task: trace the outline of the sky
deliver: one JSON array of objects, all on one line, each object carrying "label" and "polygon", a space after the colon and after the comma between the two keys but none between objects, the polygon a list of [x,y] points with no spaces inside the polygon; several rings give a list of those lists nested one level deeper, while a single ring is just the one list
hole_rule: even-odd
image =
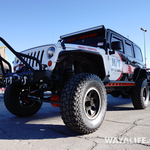
[{"label": "sky", "polygon": [[[15,50],[19,52],[23,50],[37,46],[53,43],[57,43],[61,35],[97,26],[102,25],[115,31],[130,39],[138,45],[139,45],[142,51],[144,57],[144,32],[140,29],[141,27],[147,30],[145,34],[147,64],[150,68],[150,0],[0,0],[0,37],[4,38]],[[9,62],[12,62],[15,56],[6,48],[7,57]],[[3,45],[0,41],[0,46],[4,46]]]}]

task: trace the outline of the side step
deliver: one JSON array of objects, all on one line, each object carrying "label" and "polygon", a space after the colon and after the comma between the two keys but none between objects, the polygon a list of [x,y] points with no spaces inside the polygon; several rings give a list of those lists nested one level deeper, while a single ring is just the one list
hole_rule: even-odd
[{"label": "side step", "polygon": [[105,87],[109,88],[110,87],[121,87],[125,86],[126,87],[135,86],[135,82],[131,82],[125,81],[127,82],[123,81],[112,81],[104,83]]}]

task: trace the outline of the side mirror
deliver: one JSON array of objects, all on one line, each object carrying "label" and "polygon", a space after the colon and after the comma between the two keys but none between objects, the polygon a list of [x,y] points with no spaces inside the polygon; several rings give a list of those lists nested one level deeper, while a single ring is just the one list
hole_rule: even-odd
[{"label": "side mirror", "polygon": [[111,43],[111,46],[112,50],[121,50],[122,49],[122,45],[120,41],[115,41]]}]

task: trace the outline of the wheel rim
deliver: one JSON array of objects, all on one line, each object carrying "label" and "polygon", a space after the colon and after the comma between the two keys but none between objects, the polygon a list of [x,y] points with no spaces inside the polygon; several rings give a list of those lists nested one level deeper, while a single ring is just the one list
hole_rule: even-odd
[{"label": "wheel rim", "polygon": [[100,111],[101,107],[101,98],[99,93],[97,89],[93,87],[89,89],[88,90],[85,95],[84,100],[83,106],[84,108],[84,112],[86,116],[90,119],[95,119],[98,115]]},{"label": "wheel rim", "polygon": [[21,106],[28,108],[33,106],[35,102],[34,101],[30,101],[26,100],[28,97],[25,93],[29,92],[28,91],[28,89],[22,89],[22,91],[20,93],[19,98],[19,102]]},{"label": "wheel rim", "polygon": [[143,94],[143,101],[146,101],[146,89],[144,87]]},{"label": "wheel rim", "polygon": [[147,94],[148,94],[146,86],[143,90],[143,101],[146,106],[148,102]]}]

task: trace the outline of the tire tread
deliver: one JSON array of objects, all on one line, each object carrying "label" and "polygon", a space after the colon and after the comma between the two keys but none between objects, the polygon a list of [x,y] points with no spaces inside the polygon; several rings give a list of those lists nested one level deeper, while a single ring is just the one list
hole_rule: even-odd
[{"label": "tire tread", "polygon": [[69,80],[68,81],[65,86],[60,99],[60,112],[63,120],[67,127],[76,132],[82,134],[88,134],[93,132],[98,129],[100,125],[97,127],[93,129],[88,128],[84,122],[80,115],[81,114],[80,109],[79,110],[81,96],[84,89],[85,84],[91,80],[98,80],[101,84],[103,91],[103,96],[107,102],[107,100],[106,91],[104,86],[103,83],[98,76],[91,74],[85,73],[81,73],[83,74],[78,74],[73,77]]}]

